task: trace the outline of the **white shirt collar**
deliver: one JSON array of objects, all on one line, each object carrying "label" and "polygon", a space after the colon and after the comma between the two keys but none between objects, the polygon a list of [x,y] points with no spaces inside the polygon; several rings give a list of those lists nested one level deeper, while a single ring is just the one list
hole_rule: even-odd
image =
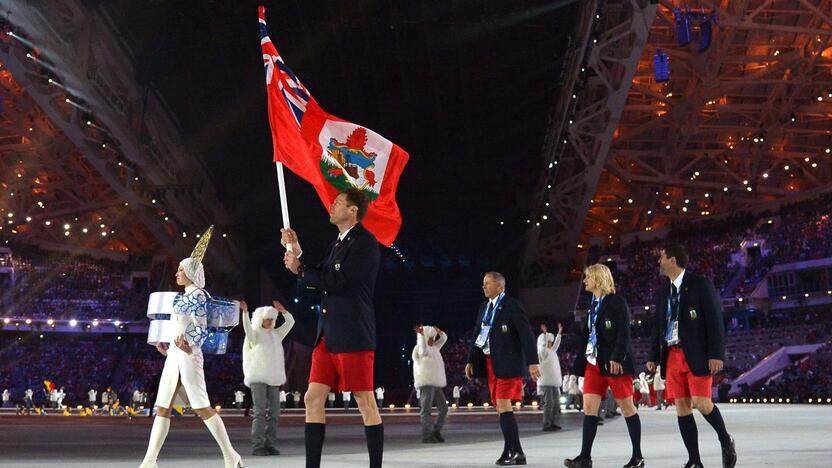
[{"label": "white shirt collar", "polygon": [[499,301],[505,294],[505,292],[501,292],[498,296],[492,299],[489,299],[489,303],[491,307],[494,307],[495,306],[497,301]]},{"label": "white shirt collar", "polygon": [[344,240],[344,239],[347,235],[355,226],[354,224],[353,226],[349,228],[345,231],[343,233],[339,233],[338,238],[338,240],[339,242]]},{"label": "white shirt collar", "polygon": [[190,293],[194,291],[195,290],[199,289],[196,285],[192,284],[185,286],[185,293]]},{"label": "white shirt collar", "polygon": [[681,290],[681,286],[683,281],[684,273],[685,275],[685,270],[683,269],[676,279],[672,281],[672,284],[676,286],[676,290],[679,291]]}]

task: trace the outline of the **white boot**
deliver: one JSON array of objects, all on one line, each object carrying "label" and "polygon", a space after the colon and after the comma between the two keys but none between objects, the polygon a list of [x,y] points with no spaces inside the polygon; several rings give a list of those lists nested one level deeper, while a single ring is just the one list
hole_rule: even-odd
[{"label": "white boot", "polygon": [[156,416],[154,419],[146,454],[140,468],[157,468],[157,458],[168,433],[170,425],[170,419],[164,417]]},{"label": "white boot", "polygon": [[203,421],[218,444],[223,454],[225,468],[243,468],[244,466],[240,455],[233,449],[225,427],[220,415],[216,414],[211,417]]}]

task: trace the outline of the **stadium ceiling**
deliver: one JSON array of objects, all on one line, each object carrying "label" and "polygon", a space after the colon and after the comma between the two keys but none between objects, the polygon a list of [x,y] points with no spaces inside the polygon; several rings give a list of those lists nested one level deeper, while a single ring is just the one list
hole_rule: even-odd
[{"label": "stadium ceiling", "polygon": [[0,18],[4,22],[0,39],[0,194],[1,237],[33,243],[52,243],[149,255],[185,255],[193,247],[195,235],[212,223],[218,226],[209,256],[218,255],[222,270],[232,270],[241,260],[235,241],[227,236],[228,216],[218,202],[214,188],[199,160],[183,150],[172,116],[159,96],[135,82],[131,61],[107,24],[107,18],[76,1],[12,2],[0,0]]},{"label": "stadium ceiling", "polygon": [[[549,129],[545,157],[552,168],[542,177],[540,206],[534,215],[541,221],[525,263],[527,282],[542,284],[562,283],[590,244],[614,243],[621,234],[650,231],[682,221],[695,220],[828,191],[832,184],[832,0],[777,0],[657,2],[628,0],[587,3],[583,21],[594,18],[596,24],[584,24],[582,39],[587,54],[575,54],[570,70],[574,86],[565,90]],[[699,52],[700,31],[696,21],[692,21],[694,42],[684,47],[678,44],[674,8],[715,16],[710,47]],[[658,48],[669,56],[670,79],[657,83],[653,60]]]}]

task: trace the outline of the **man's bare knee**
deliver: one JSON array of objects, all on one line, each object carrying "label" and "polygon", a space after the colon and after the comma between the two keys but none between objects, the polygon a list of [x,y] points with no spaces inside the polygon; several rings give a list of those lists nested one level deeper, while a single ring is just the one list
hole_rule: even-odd
[{"label": "man's bare knee", "polygon": [[304,403],[307,408],[312,408],[323,407],[326,399],[326,395],[321,395],[316,392],[310,391],[308,390],[304,395]]}]

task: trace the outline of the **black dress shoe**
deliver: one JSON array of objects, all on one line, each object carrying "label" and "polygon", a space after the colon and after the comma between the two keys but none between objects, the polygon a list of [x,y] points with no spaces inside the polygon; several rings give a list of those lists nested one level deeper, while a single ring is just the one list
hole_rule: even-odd
[{"label": "black dress shoe", "polygon": [[504,454],[496,461],[496,465],[503,466],[527,465],[525,454],[521,452],[509,452]]},{"label": "black dress shoe", "polygon": [[684,466],[684,468],[704,468],[703,464],[700,462],[694,462],[688,461]]},{"label": "black dress shoe", "polygon": [[436,430],[434,432],[433,430],[432,436],[440,443],[444,443],[445,441],[444,437],[441,435],[440,431]]},{"label": "black dress shoe", "polygon": [[561,426],[554,424],[553,425],[545,426],[543,427],[543,431],[546,432],[552,432],[561,430],[562,428]]},{"label": "black dress shoe", "polygon": [[425,444],[429,444],[438,443],[440,442],[432,433],[431,435],[423,437],[422,439],[422,443]]},{"label": "black dress shoe", "polygon": [[269,453],[269,455],[271,455],[275,456],[280,455],[280,451],[277,448],[273,447],[266,447],[266,449]]},{"label": "black dress shoe", "polygon": [[584,458],[580,456],[578,456],[572,459],[564,459],[564,466],[568,468],[592,468],[592,460]]},{"label": "black dress shoe", "polygon": [[512,453],[504,451],[501,455],[496,461],[495,464],[501,466],[510,465]]},{"label": "black dress shoe", "polygon": [[270,455],[269,451],[265,448],[257,448],[252,451],[252,455],[257,456],[266,456]]},{"label": "black dress shoe", "polygon": [[645,462],[643,458],[631,458],[631,460],[622,468],[644,468],[645,466]]},{"label": "black dress shoe", "polygon": [[730,440],[728,445],[722,448],[722,452],[723,468],[734,468],[736,464],[737,460],[737,456],[733,437],[729,436]]}]

